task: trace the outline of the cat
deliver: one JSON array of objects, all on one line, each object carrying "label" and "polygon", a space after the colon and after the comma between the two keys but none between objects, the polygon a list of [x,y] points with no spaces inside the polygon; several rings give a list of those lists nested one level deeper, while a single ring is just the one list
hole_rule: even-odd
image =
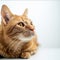
[{"label": "cat", "polygon": [[24,13],[20,16],[12,14],[12,13],[9,8],[5,5],[3,5],[1,9],[1,15],[2,19],[0,27],[0,55],[7,58],[19,58],[20,57],[26,59],[26,58],[30,58],[30,56],[36,53],[38,45],[37,38],[37,36],[34,30],[35,30],[35,28],[31,20],[31,18],[30,20],[27,16],[28,11],[29,10],[25,9]]}]

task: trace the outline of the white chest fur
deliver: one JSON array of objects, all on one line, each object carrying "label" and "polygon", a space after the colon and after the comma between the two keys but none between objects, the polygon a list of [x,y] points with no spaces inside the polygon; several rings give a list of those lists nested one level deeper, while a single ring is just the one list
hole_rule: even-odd
[{"label": "white chest fur", "polygon": [[34,39],[34,35],[28,37],[24,37],[21,33],[17,38],[22,41],[27,42],[31,40],[33,37]]}]

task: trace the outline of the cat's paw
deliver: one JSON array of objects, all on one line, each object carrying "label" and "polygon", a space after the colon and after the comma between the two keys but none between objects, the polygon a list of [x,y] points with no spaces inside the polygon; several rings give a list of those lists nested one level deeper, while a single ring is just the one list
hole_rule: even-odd
[{"label": "cat's paw", "polygon": [[21,58],[27,59],[30,58],[31,54],[28,52],[24,52],[21,54]]},{"label": "cat's paw", "polygon": [[38,50],[34,50],[30,52],[32,56],[33,55],[37,52],[37,51]]}]

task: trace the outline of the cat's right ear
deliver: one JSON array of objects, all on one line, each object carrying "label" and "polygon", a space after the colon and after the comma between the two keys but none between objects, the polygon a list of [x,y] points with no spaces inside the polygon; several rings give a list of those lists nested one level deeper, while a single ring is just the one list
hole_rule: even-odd
[{"label": "cat's right ear", "polygon": [[23,14],[23,16],[27,17],[28,11],[28,9],[26,8]]},{"label": "cat's right ear", "polygon": [[3,5],[1,10],[2,20],[2,21],[5,26],[9,21],[12,15],[11,11],[9,9],[6,5]]}]

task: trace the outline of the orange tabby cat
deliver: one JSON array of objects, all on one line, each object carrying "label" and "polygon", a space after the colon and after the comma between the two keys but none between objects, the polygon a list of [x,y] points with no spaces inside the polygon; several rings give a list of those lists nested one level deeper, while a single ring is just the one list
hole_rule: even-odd
[{"label": "orange tabby cat", "polygon": [[27,17],[27,8],[25,11],[23,14],[24,15],[19,16],[17,15],[13,15],[9,9],[6,5],[3,5],[1,11],[2,21],[0,27],[0,55],[4,57],[11,58],[15,58],[19,57],[24,58],[28,58],[32,55],[35,54],[36,51],[38,46],[37,39],[37,37],[34,30],[34,27],[31,20]]}]

